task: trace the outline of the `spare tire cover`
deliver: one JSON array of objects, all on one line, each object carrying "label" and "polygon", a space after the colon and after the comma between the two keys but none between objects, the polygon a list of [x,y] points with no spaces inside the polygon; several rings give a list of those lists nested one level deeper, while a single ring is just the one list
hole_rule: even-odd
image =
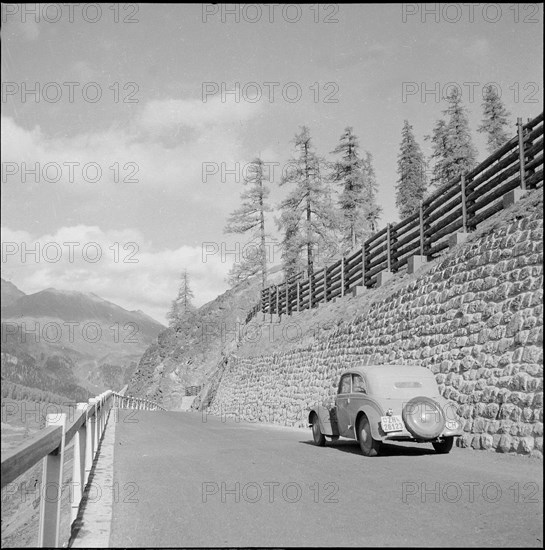
[{"label": "spare tire cover", "polygon": [[443,431],[445,424],[445,416],[439,404],[431,398],[424,396],[419,396],[412,399],[405,404],[403,408],[402,415],[403,420],[407,429],[415,438],[424,439],[433,439],[439,436]]}]

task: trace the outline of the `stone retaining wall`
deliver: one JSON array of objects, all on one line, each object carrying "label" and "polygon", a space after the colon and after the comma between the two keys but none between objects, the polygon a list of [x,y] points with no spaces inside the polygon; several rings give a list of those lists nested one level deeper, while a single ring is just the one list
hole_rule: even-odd
[{"label": "stone retaining wall", "polygon": [[543,215],[539,205],[522,217],[513,216],[504,223],[491,224],[479,237],[459,246],[419,277],[379,301],[374,302],[364,314],[339,324],[329,337],[312,345],[265,356],[246,358],[231,358],[209,410],[212,414],[239,414],[245,420],[265,421],[290,425],[306,426],[306,412],[313,404],[326,400],[335,393],[340,371],[355,364],[378,363],[422,364],[434,372],[443,395],[457,403],[464,422],[464,435],[459,442],[461,446],[542,456],[543,434]]}]

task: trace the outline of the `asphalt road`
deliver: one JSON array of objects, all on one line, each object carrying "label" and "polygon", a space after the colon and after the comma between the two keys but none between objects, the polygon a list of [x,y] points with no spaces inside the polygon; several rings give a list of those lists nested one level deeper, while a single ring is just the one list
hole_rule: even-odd
[{"label": "asphalt road", "polygon": [[113,506],[110,546],[122,547],[261,546],[497,546],[542,547],[543,483],[542,462],[536,459],[456,448],[448,455],[435,455],[431,445],[391,444],[385,446],[384,456],[364,458],[355,442],[346,439],[322,448],[313,446],[310,431],[222,420],[193,413],[167,412],[119,411],[114,456],[114,484],[117,488]]}]

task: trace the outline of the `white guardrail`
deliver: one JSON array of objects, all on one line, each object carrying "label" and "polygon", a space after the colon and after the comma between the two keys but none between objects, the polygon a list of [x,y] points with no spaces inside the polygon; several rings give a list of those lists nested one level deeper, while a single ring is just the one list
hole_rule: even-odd
[{"label": "white guardrail", "polygon": [[[14,449],[2,454],[1,467],[1,487],[3,488],[27,471],[41,460],[43,460],[42,487],[63,487],[64,454],[65,448],[74,439],[73,474],[72,480],[71,525],[75,521],[91,473],[100,442],[104,433],[112,408],[147,410],[167,410],[156,403],[146,399],[125,396],[126,386],[119,392],[107,391],[94,398],[89,399],[88,403],[77,403],[74,421],[68,426],[66,413],[46,414],[46,427],[27,439]],[[42,491],[40,502],[38,547],[59,547],[62,490],[57,490],[55,498],[45,498]]]}]

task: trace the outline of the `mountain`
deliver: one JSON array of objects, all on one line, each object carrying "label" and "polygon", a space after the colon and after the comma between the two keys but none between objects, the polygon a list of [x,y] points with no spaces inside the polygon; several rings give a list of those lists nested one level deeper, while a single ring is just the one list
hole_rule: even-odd
[{"label": "mountain", "polygon": [[12,283],[1,278],[1,302],[2,306],[6,306],[13,303],[19,298],[26,295]]},{"label": "mountain", "polygon": [[142,354],[165,327],[140,311],[129,311],[94,294],[74,291],[63,291],[51,288],[28,295],[21,293],[16,297],[15,286],[2,280],[2,293],[15,298],[1,307],[2,333],[2,377],[17,383],[61,393],[55,385],[65,388],[64,393],[73,395],[76,387],[96,394],[108,389],[119,389],[127,383],[133,373]]}]

